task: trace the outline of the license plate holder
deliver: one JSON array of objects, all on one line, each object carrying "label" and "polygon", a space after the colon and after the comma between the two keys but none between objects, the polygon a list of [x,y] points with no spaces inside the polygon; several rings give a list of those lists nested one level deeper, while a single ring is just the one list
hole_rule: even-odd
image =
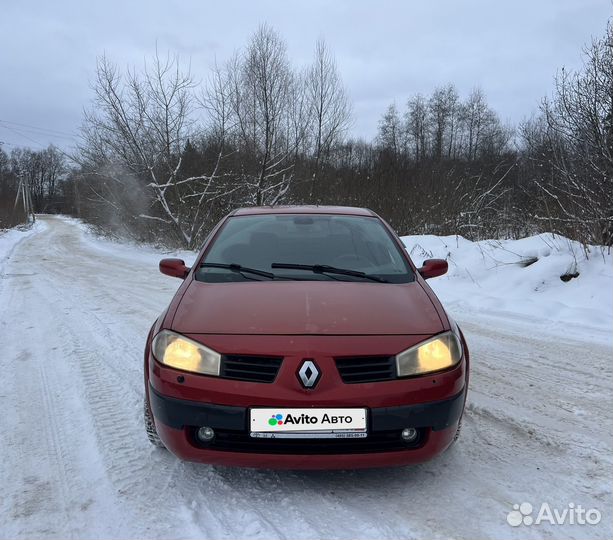
[{"label": "license plate holder", "polygon": [[250,409],[249,421],[250,425],[250,436],[254,438],[293,438],[298,439],[327,438],[367,438],[367,408],[288,408],[280,407],[278,408],[254,408]]}]

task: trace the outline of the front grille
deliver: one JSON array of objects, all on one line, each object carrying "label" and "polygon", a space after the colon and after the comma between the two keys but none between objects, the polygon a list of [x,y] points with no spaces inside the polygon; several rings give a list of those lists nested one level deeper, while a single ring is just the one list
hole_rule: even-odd
[{"label": "front grille", "polygon": [[272,454],[326,455],[335,454],[379,453],[414,449],[423,446],[427,437],[428,429],[419,429],[419,435],[416,441],[409,443],[404,442],[400,436],[400,430],[386,431],[369,433],[366,438],[350,439],[278,439],[252,438],[248,432],[215,429],[215,438],[209,443],[205,444],[198,441],[195,436],[195,429],[192,438],[193,443],[199,447],[219,451]]},{"label": "front grille", "polygon": [[396,378],[396,364],[394,356],[369,356],[366,357],[336,358],[336,365],[343,382],[350,384],[355,383],[365,383],[392,380]]},{"label": "front grille", "polygon": [[265,383],[272,383],[276,377],[282,362],[282,358],[278,357],[245,356],[241,355],[224,355],[222,359],[220,372],[220,376],[224,378],[245,381]]}]

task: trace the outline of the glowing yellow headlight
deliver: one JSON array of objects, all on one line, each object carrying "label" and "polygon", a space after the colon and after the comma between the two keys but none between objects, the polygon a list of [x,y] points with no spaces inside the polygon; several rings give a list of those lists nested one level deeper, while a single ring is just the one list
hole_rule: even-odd
[{"label": "glowing yellow headlight", "polygon": [[198,367],[202,359],[200,352],[198,347],[192,343],[183,339],[179,338],[170,343],[165,350],[162,362],[177,368],[189,371],[198,371]]},{"label": "glowing yellow headlight", "polygon": [[454,332],[447,332],[402,352],[396,356],[397,368],[397,372],[399,377],[419,375],[443,370],[454,366],[461,360],[462,352],[461,346],[457,337]]},{"label": "glowing yellow headlight", "polygon": [[158,361],[168,366],[182,370],[210,375],[219,375],[221,355],[203,345],[171,331],[163,330],[153,339],[152,350],[153,354]]}]

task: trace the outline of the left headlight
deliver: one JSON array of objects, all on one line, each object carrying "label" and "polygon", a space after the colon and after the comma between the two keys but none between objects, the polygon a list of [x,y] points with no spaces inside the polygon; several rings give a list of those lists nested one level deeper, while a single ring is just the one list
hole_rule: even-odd
[{"label": "left headlight", "polygon": [[410,348],[396,355],[397,373],[399,377],[415,376],[443,370],[450,368],[458,364],[462,357],[462,348],[459,340],[454,332],[447,332],[436,336]]},{"label": "left headlight", "polygon": [[152,344],[152,350],[153,354],[158,361],[170,367],[187,371],[209,375],[219,376],[221,355],[201,344],[174,332],[167,330],[163,330],[154,337]]}]

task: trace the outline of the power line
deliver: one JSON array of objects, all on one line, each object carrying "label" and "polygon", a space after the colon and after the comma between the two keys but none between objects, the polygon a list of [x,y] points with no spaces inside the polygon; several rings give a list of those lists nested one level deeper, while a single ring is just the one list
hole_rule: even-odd
[{"label": "power line", "polygon": [[[7,126],[3,126],[7,129],[12,131],[18,135],[27,139],[37,145],[39,148],[43,150],[49,147],[49,145],[45,145],[36,140],[31,138],[15,129]],[[55,148],[58,152],[66,157],[69,161],[74,161],[74,157],[57,147]],[[20,146],[10,142],[2,144],[8,144],[18,149]],[[21,147],[23,148],[23,144]]]},{"label": "power line", "polygon": [[34,143],[39,146],[44,147],[46,146],[44,145],[38,141],[22,133],[16,129],[12,128],[8,126],[4,126],[4,128],[9,130],[21,137],[22,137]]},{"label": "power line", "polygon": [[[0,146],[4,145],[22,149],[26,149],[30,148],[30,145],[26,143],[21,143],[9,140],[4,139],[0,139]],[[50,145],[45,145],[37,142],[36,147],[42,150],[46,149]],[[56,149],[62,152],[58,147],[54,145]]]},{"label": "power line", "polygon": [[[71,140],[69,141],[76,143],[75,138],[77,135],[62,131],[39,127],[28,124],[19,123],[0,119],[0,128],[4,128],[33,143],[41,149],[45,149],[49,147],[49,144],[44,144],[22,132],[25,131],[40,131],[39,135],[44,135],[58,137]],[[74,161],[74,157],[64,151],[56,146],[56,150],[66,157],[69,161]],[[0,141],[0,144],[6,144],[15,148],[24,147],[24,145],[19,145],[12,142]],[[10,125],[24,126],[18,130]]]},{"label": "power line", "polygon": [[[19,127],[20,132],[25,132],[30,133],[34,135],[48,137],[53,139],[74,140],[75,138],[74,136],[62,135],[50,132],[47,132],[30,128]],[[0,128],[10,130],[14,130],[15,128],[6,124],[0,121]]]},{"label": "power line", "polygon": [[19,126],[23,128],[27,128],[30,130],[34,130],[59,135],[70,137],[74,137],[78,136],[77,134],[45,127],[30,125],[32,124],[27,124],[0,119],[0,123],[12,125]]}]

